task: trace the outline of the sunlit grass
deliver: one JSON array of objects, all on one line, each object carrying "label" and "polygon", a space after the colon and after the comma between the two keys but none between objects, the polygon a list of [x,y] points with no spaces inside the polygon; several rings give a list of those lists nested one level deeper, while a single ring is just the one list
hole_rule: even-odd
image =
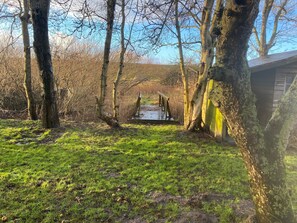
[{"label": "sunlit grass", "polygon": [[[45,130],[41,128],[38,122],[5,121],[0,119],[0,216],[6,216],[9,221],[26,222],[122,222],[132,219],[138,219],[149,222],[165,219],[169,222],[176,220],[185,213],[199,210],[218,216],[221,222],[231,222],[233,210],[230,205],[241,200],[250,199],[247,177],[239,152],[235,147],[226,146],[204,139],[200,139],[194,134],[183,132],[181,126],[142,126],[126,125],[124,130],[112,130],[97,124],[81,125],[73,123],[64,123],[67,127],[55,130]],[[297,175],[296,171],[297,159],[294,155],[288,157],[289,183],[294,186],[291,190],[293,195],[296,195]],[[214,204],[212,199],[208,202],[194,203],[189,202],[192,198],[201,194],[212,194],[224,198]],[[292,200],[296,208],[296,200]]]}]

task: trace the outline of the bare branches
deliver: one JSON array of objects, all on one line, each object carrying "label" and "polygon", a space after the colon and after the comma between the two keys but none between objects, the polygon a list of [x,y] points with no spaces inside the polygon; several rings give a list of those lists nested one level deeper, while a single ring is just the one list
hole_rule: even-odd
[{"label": "bare branches", "polygon": [[[254,41],[256,45],[256,50],[260,56],[267,56],[270,50],[275,46],[277,41],[281,38],[281,35],[285,35],[287,36],[289,27],[292,27],[296,21],[296,9],[295,11],[296,2],[292,0],[282,0],[278,1],[272,0],[265,0],[262,5],[262,12],[261,17],[258,17],[255,26],[253,30]],[[285,37],[283,38],[289,38]]]},{"label": "bare branches", "polygon": [[285,12],[285,6],[287,5],[288,1],[289,0],[283,0],[283,1],[279,7],[278,8],[276,15],[275,14],[273,29],[271,37],[269,41],[268,42],[267,47],[268,49],[272,48],[275,44],[276,38],[279,32],[278,33],[278,28],[279,22],[283,12]]},{"label": "bare branches", "polygon": [[[200,7],[202,6],[196,2],[196,1],[191,4],[190,4],[187,2],[180,1],[180,3],[188,12],[192,17],[198,26],[200,26],[202,22],[199,16],[199,12],[200,13],[204,10]],[[196,12],[196,11],[198,7],[198,12]]]},{"label": "bare branches", "polygon": [[173,1],[165,1],[161,3],[158,1],[149,1],[148,3],[143,6],[144,7],[143,20],[148,25],[144,25],[144,30],[149,30],[149,33],[148,38],[152,43],[154,45],[158,44],[160,42],[161,36],[164,31],[164,30],[167,25],[168,20],[170,20],[170,13],[172,9],[173,3]]},{"label": "bare branches", "polygon": [[14,1],[5,0],[1,3],[0,10],[0,30],[3,32],[4,36],[2,36],[2,41],[4,41],[3,45],[0,50],[0,53],[2,53],[11,47],[14,47],[16,43],[17,43],[21,36],[20,27],[20,21],[22,10],[22,3],[19,1],[14,0]]},{"label": "bare branches", "polygon": [[[148,1],[143,7],[142,15],[144,20],[142,20],[145,37],[144,37],[153,47],[153,49],[158,49],[164,46],[174,46],[178,47],[178,44],[176,40],[178,37],[175,21],[175,11],[173,5],[174,1],[169,0],[165,1]],[[187,50],[194,51],[200,47],[196,45],[200,43],[199,32],[201,21],[201,14],[202,10],[201,1],[187,0],[182,1],[178,1],[179,7],[178,14],[179,22],[179,26],[181,30],[181,40]],[[152,48],[150,45],[150,49]]]}]

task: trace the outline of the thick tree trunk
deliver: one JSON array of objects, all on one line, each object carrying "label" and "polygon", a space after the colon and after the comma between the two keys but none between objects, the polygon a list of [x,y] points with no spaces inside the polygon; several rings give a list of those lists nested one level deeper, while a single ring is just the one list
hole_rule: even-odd
[{"label": "thick tree trunk", "polygon": [[247,44],[250,36],[254,21],[257,15],[259,1],[245,1],[242,5],[237,5],[233,0],[229,0],[226,4],[221,22],[222,31],[217,43],[216,54],[216,63],[212,70],[212,74],[216,84],[212,97],[220,105],[220,109],[227,121],[228,125],[237,144],[241,151],[250,179],[253,198],[256,207],[257,219],[258,223],[291,223],[295,222],[289,195],[286,189],[285,176],[285,167],[283,159],[284,143],[284,139],[274,133],[266,133],[260,125],[257,116],[255,102],[255,98],[251,90],[250,77],[250,73],[246,57],[248,45]]},{"label": "thick tree trunk", "polygon": [[190,113],[189,115],[190,119],[187,128],[188,131],[193,131],[197,128],[202,129],[202,109],[206,88],[207,86],[209,70],[213,63],[214,55],[215,40],[216,36],[215,32],[217,32],[217,22],[220,16],[219,12],[223,1],[219,0],[216,3],[216,12],[212,18],[212,12],[214,5],[214,0],[206,0],[204,3],[204,7],[202,15],[202,23],[200,28],[201,44],[202,48],[201,55],[201,60],[200,64],[198,80],[191,100],[190,109]]},{"label": "thick tree trunk", "polygon": [[176,26],[178,44],[179,56],[180,62],[179,62],[182,79],[183,85],[183,91],[184,111],[184,124],[185,128],[187,128],[189,121],[189,111],[190,107],[189,92],[188,79],[188,75],[186,71],[183,53],[183,49],[182,42],[181,32],[179,20],[179,8],[178,10],[179,1],[177,0],[174,1],[175,9],[175,28]]},{"label": "thick tree trunk", "polygon": [[25,72],[24,79],[24,87],[26,95],[27,102],[28,116],[31,120],[37,120],[38,118],[36,111],[36,106],[35,101],[33,95],[32,87],[31,68],[31,57],[30,38],[28,28],[28,23],[30,18],[29,13],[29,7],[28,0],[23,0],[23,10],[20,16],[20,17],[22,28],[23,45],[24,49],[24,74]]},{"label": "thick tree trunk", "polygon": [[207,68],[203,68],[204,70],[202,74],[199,74],[199,77],[191,100],[190,107],[190,113],[189,115],[190,119],[187,125],[187,130],[190,131],[194,131],[197,129],[202,129],[202,107],[204,99],[205,91],[206,93],[207,81],[208,71],[209,69],[211,64],[209,59],[212,59],[206,55],[207,54],[202,53],[202,57],[205,57],[201,61],[201,66],[205,67],[205,59],[206,59],[207,64],[206,66],[210,66]]},{"label": "thick tree trunk", "polygon": [[42,115],[42,119],[43,127],[48,128],[55,128],[60,126],[58,114],[54,84],[54,79],[52,63],[49,41],[48,30],[48,17],[49,13],[50,1],[46,0],[30,0],[30,4],[32,15],[33,26],[34,36],[34,49],[35,51],[39,69],[43,84],[44,96],[43,94]]}]

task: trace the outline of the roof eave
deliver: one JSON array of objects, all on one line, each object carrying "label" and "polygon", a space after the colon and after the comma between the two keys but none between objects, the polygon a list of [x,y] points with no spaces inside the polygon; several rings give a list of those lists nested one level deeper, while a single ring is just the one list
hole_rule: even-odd
[{"label": "roof eave", "polygon": [[276,61],[272,61],[274,62],[259,65],[251,66],[250,69],[252,73],[254,73],[266,70],[272,69],[277,67],[282,66],[289,64],[290,64],[297,61],[297,54],[296,56],[292,56],[292,57]]}]

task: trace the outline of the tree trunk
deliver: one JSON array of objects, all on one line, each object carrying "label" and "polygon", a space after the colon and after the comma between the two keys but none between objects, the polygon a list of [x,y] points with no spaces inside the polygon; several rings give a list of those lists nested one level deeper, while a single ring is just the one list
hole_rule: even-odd
[{"label": "tree trunk", "polygon": [[[269,131],[264,131],[260,125],[257,115],[254,95],[251,90],[250,73],[246,57],[248,42],[258,10],[259,1],[246,1],[238,5],[233,0],[229,0],[226,4],[221,22],[221,34],[218,39],[216,50],[216,65],[211,69],[212,76],[216,83],[212,97],[220,107],[222,113],[226,119],[236,143],[240,149],[250,178],[252,195],[256,207],[257,221],[260,223],[291,223],[295,222],[289,195],[286,188],[285,178],[284,151],[285,138],[277,133]],[[287,132],[287,125],[286,128],[281,133]]]},{"label": "tree trunk", "polygon": [[104,52],[102,69],[101,74],[101,83],[100,96],[97,100],[97,104],[98,108],[97,110],[99,118],[110,126],[114,128],[116,128],[120,127],[118,120],[105,114],[104,111],[106,95],[107,87],[107,77],[109,62],[110,51],[112,38],[114,21],[115,11],[116,0],[108,0],[107,3],[107,23],[106,34]]},{"label": "tree trunk", "polygon": [[193,131],[197,128],[202,129],[202,109],[204,98],[205,93],[207,85],[208,79],[209,70],[213,63],[214,55],[215,40],[216,36],[215,32],[217,32],[217,22],[220,16],[218,13],[222,5],[222,1],[218,0],[216,3],[216,12],[212,19],[212,12],[214,4],[214,0],[206,0],[204,3],[204,7],[202,15],[202,23],[200,27],[201,45],[202,46],[201,57],[198,80],[196,84],[194,92],[191,100],[190,109],[190,115],[189,113],[190,119],[187,128],[188,131]]},{"label": "tree trunk", "polygon": [[271,11],[274,0],[265,0],[265,4],[263,9],[262,16],[261,32],[259,50],[259,55],[262,57],[264,57],[268,55],[267,37],[267,24],[269,15]]},{"label": "tree trunk", "polygon": [[118,88],[120,80],[121,79],[124,67],[124,60],[127,47],[126,48],[125,41],[125,23],[126,19],[125,10],[125,0],[122,0],[122,13],[121,32],[121,50],[120,55],[119,66],[116,77],[114,82],[113,95],[113,118],[117,120],[118,120],[119,114],[118,93]]},{"label": "tree trunk", "polygon": [[49,13],[50,1],[46,0],[30,0],[30,4],[32,15],[34,38],[34,48],[36,55],[38,66],[42,80],[44,93],[43,97],[42,112],[42,119],[43,127],[48,128],[55,128],[60,126],[58,114],[54,84],[54,79],[52,63],[49,41],[48,30],[48,17]]},{"label": "tree trunk", "polygon": [[175,25],[177,33],[178,46],[180,62],[179,62],[183,85],[183,91],[184,111],[184,124],[185,128],[187,128],[189,121],[189,110],[190,106],[189,93],[188,80],[188,76],[186,71],[183,53],[182,40],[180,27],[179,18],[179,11],[178,7],[179,1],[177,0],[174,1],[175,7]]},{"label": "tree trunk", "polygon": [[[118,120],[119,116],[119,111],[118,94],[118,89],[121,77],[123,72],[124,66],[124,59],[120,59],[119,66],[113,88],[113,118],[117,120]],[[119,57],[123,57],[122,55]]]},{"label": "tree trunk", "polygon": [[31,57],[30,38],[28,28],[28,23],[30,18],[29,13],[29,7],[28,0],[23,0],[23,10],[20,15],[20,17],[22,28],[23,45],[24,49],[24,74],[25,72],[24,79],[24,87],[26,95],[27,102],[28,116],[31,120],[37,120],[38,118],[36,111],[36,106],[35,101],[33,95],[32,86],[32,82],[31,73],[32,75],[31,66]]},{"label": "tree trunk", "polygon": [[104,52],[102,69],[101,74],[101,84],[99,101],[98,108],[98,114],[100,118],[104,113],[105,100],[106,96],[107,84],[107,76],[109,63],[109,59],[111,43],[113,31],[114,15],[116,0],[108,0],[107,3],[107,23],[106,34]]}]

